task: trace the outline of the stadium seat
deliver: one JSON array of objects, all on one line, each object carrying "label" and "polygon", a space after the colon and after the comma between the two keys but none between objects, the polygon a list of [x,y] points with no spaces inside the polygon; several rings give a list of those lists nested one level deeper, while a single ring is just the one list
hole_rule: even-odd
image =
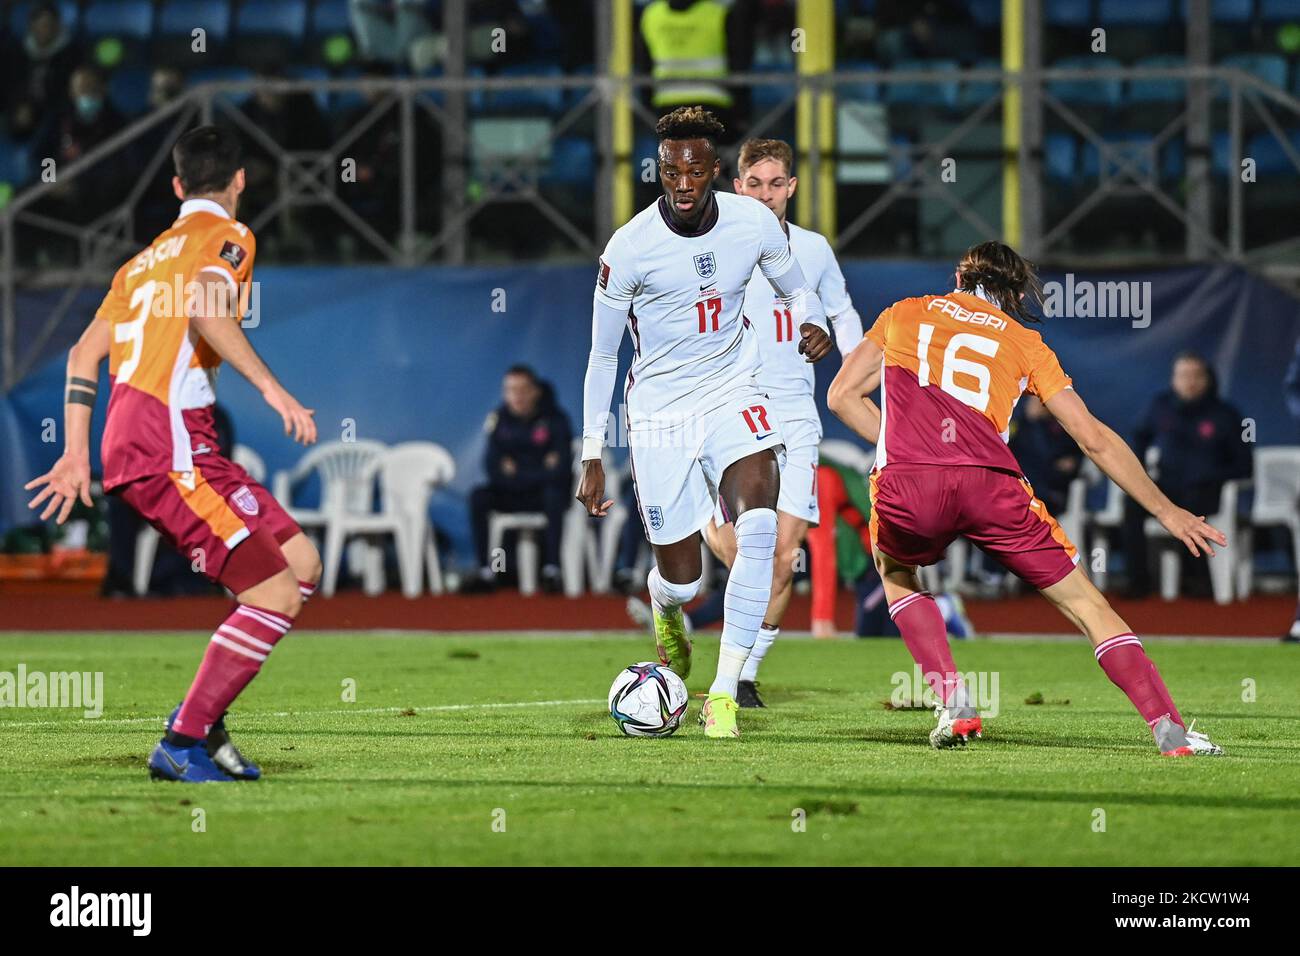
[{"label": "stadium seat", "polygon": [[[1211,18],[1214,23],[1225,24],[1248,24],[1253,20],[1255,0],[1211,0]],[[1188,0],[1179,0],[1179,14],[1182,20],[1187,20]]]},{"label": "stadium seat", "polygon": [[[479,113],[536,115],[540,114],[555,115],[562,111],[565,93],[561,87],[540,87],[486,91],[475,91],[470,94],[469,103],[471,112]],[[517,64],[503,68],[498,75],[504,78],[557,78],[565,75],[558,66],[527,64]],[[468,75],[481,77],[485,75],[481,68],[472,67],[467,71]]]},{"label": "stadium seat", "polygon": [[[188,76],[189,85],[195,86],[210,82],[224,82],[245,81],[254,79],[255,75],[251,70],[239,67],[219,66],[192,71]],[[240,105],[252,96],[251,89],[240,92],[232,92],[222,94],[228,101]]]},{"label": "stadium seat", "polygon": [[352,28],[350,18],[348,0],[317,0],[313,5],[310,28],[312,35],[321,38],[340,34],[351,35]]},{"label": "stadium seat", "polygon": [[[1220,62],[1219,66],[1235,68],[1252,75],[1271,85],[1283,90],[1287,88],[1287,62],[1281,55],[1246,53],[1227,57]],[[1227,88],[1221,84],[1215,84],[1220,87],[1218,96],[1227,97]]]},{"label": "stadium seat", "polygon": [[436,544],[436,531],[429,517],[429,508],[434,492],[455,478],[455,464],[449,452],[441,446],[427,441],[412,441],[394,445],[382,453],[378,468],[383,512],[369,517],[380,533],[393,535],[403,596],[414,598],[422,593],[426,574],[430,593],[441,594],[444,590],[440,559]]},{"label": "stadium seat", "polygon": [[1052,133],[1045,136],[1043,142],[1043,164],[1046,177],[1050,180],[1062,183],[1074,183],[1076,176],[1075,168],[1078,154],[1078,145],[1073,135],[1062,133]]},{"label": "stadium seat", "polygon": [[[1170,77],[1166,78],[1137,78],[1129,80],[1126,101],[1130,103],[1168,103],[1183,102],[1186,98],[1186,82],[1180,79]],[[1179,68],[1187,66],[1185,58],[1177,55],[1159,55],[1145,58],[1134,64],[1137,68]]]},{"label": "stadium seat", "polygon": [[1098,23],[1105,26],[1140,25],[1159,27],[1166,26],[1174,17],[1173,0],[1099,0]]},{"label": "stadium seat", "polygon": [[1265,23],[1274,23],[1300,21],[1300,0],[1259,0],[1259,19]]},{"label": "stadium seat", "polygon": [[[1282,174],[1292,176],[1300,176],[1300,171],[1288,156],[1281,142],[1270,131],[1254,135],[1246,142],[1243,152],[1243,158],[1250,158],[1255,161],[1257,175]],[[1290,132],[1288,143],[1293,153],[1300,154],[1300,130]]]},{"label": "stadium seat", "polygon": [[[1135,173],[1140,177],[1149,177],[1156,171],[1158,159],[1148,154],[1154,137],[1141,133],[1107,135],[1104,142],[1116,152],[1107,161],[1104,172],[1107,179],[1122,179],[1126,182],[1131,181]],[[1078,177],[1090,181],[1101,176],[1100,150],[1093,142],[1088,141],[1083,144],[1079,159]]]},{"label": "stadium seat", "polygon": [[549,166],[542,177],[543,181],[556,183],[575,184],[589,183],[594,181],[596,166],[595,146],[589,138],[567,136],[557,138],[553,143]]},{"label": "stadium seat", "polygon": [[[1300,514],[1295,505],[1300,496],[1300,447],[1294,446],[1259,447],[1254,453],[1254,469],[1255,483],[1249,528],[1284,527],[1290,532],[1293,550],[1294,571],[1300,575]],[[1253,589],[1253,562],[1246,561],[1239,597],[1249,596]],[[1243,550],[1243,558],[1249,558],[1252,549],[1246,546]]]},{"label": "stadium seat", "polygon": [[0,182],[9,184],[16,190],[30,179],[30,145],[13,141],[0,135]]},{"label": "stadium seat", "polygon": [[[1065,104],[1110,108],[1119,104],[1122,90],[1122,80],[1112,77],[1095,79],[1078,78],[1051,80],[1047,84],[1047,91]],[[1066,69],[1091,71],[1112,68],[1119,65],[1110,57],[1098,55],[1067,57],[1050,65],[1052,69]]]},{"label": "stadium seat", "polygon": [[[320,444],[305,454],[291,471],[278,471],[273,478],[273,495],[303,529],[323,529],[327,538],[323,555],[324,575],[320,586],[323,596],[331,596],[335,590],[349,514],[363,515],[371,512],[376,472],[375,465],[387,449],[386,445],[372,440],[358,440],[353,442],[334,441]],[[297,508],[292,505],[294,488],[314,476],[320,480],[320,507],[315,509]]]},{"label": "stadium seat", "polygon": [[[1250,577],[1247,568],[1250,558],[1243,547],[1244,542],[1242,532],[1247,525],[1239,513],[1242,493],[1251,485],[1251,481],[1233,480],[1225,483],[1221,491],[1219,510],[1207,518],[1208,523],[1222,532],[1227,540],[1227,545],[1216,549],[1215,559],[1208,562],[1213,596],[1217,604],[1230,604],[1236,594],[1240,594],[1242,582]],[[1163,600],[1172,601],[1178,597],[1181,572],[1181,554],[1185,549],[1181,542],[1173,538],[1155,518],[1147,518],[1144,524],[1144,531],[1148,540],[1160,553],[1160,593]]]},{"label": "stadium seat", "polygon": [[[880,97],[880,84],[873,79],[863,79],[859,80],[850,80],[836,86],[836,94],[838,99],[845,102],[877,102]],[[862,60],[849,60],[838,64],[837,72],[870,74],[879,72],[879,68],[874,62]]]},{"label": "stadium seat", "polygon": [[[998,94],[1002,86],[1000,82],[992,80],[972,80],[962,79],[957,100],[958,107],[965,113],[977,108]],[[973,69],[1001,71],[1001,62],[993,59],[984,59],[973,64]]]},{"label": "stadium seat", "polygon": [[191,36],[194,29],[203,27],[210,43],[221,43],[229,36],[231,22],[231,5],[225,0],[165,0],[159,14],[157,34],[162,37]]},{"label": "stadium seat", "polygon": [[151,0],[96,0],[86,8],[82,20],[82,30],[88,38],[113,36],[145,41],[151,37],[153,32],[154,10]]},{"label": "stadium seat", "polygon": [[306,32],[308,16],[307,0],[243,0],[235,16],[235,31],[240,38],[251,35],[276,36],[295,41],[301,38]]},{"label": "stadium seat", "polygon": [[969,6],[971,15],[975,23],[982,28],[998,27],[1001,22],[1002,0],[971,0]]},{"label": "stadium seat", "polygon": [[1045,11],[1045,23],[1050,26],[1071,26],[1076,27],[1087,26],[1095,24],[1091,0],[1047,0]]},{"label": "stadium seat", "polygon": [[[8,24],[13,36],[20,38],[26,34],[28,20],[31,8],[33,4],[32,0],[13,4],[9,9]],[[57,5],[60,11],[61,20],[68,31],[74,33],[80,28],[80,10],[77,0],[58,0]]]},{"label": "stadium seat", "polygon": [[934,59],[930,60],[905,60],[897,62],[889,72],[898,73],[921,71],[951,74],[951,78],[938,81],[906,81],[897,83],[883,84],[885,102],[892,105],[955,107],[957,102],[959,67],[955,61]]},{"label": "stadium seat", "polygon": [[151,81],[151,69],[144,67],[127,66],[115,69],[109,77],[109,99],[120,111],[129,116],[135,116],[147,112],[149,107],[148,101]]}]

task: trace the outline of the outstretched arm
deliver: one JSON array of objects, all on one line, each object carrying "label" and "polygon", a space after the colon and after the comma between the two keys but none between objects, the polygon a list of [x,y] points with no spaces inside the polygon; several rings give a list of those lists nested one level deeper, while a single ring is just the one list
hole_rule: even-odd
[{"label": "outstretched arm", "polygon": [[1205,522],[1204,516],[1196,516],[1176,506],[1153,482],[1136,456],[1123,439],[1091,413],[1075,390],[1066,388],[1053,395],[1045,405],[1090,459],[1125,492],[1161,523],[1172,536],[1183,542],[1192,554],[1198,556],[1203,551],[1212,557],[1214,553],[1211,542],[1226,547],[1226,538],[1222,533]]},{"label": "outstretched arm", "polygon": [[317,432],[313,418],[314,410],[305,408],[281,385],[253,348],[237,318],[237,308],[227,284],[218,280],[207,280],[203,303],[230,303],[229,309],[214,308],[212,315],[200,314],[190,317],[194,327],[223,360],[247,379],[260,393],[269,406],[282,416],[285,433],[304,445],[316,442]]},{"label": "outstretched arm", "polygon": [[601,456],[604,447],[611,399],[617,373],[618,349],[622,339],[626,313],[597,297],[593,303],[592,342],[584,383],[583,472],[577,496],[592,516],[604,516],[613,503],[612,499],[604,501],[604,477]]},{"label": "outstretched arm", "polygon": [[879,385],[883,351],[872,339],[863,339],[845,358],[840,370],[831,384],[828,393],[828,404],[833,413],[861,437],[874,445],[878,442],[881,416],[879,408],[870,397]]},{"label": "outstretched arm", "polygon": [[67,364],[67,389],[65,397],[64,453],[50,471],[26,484],[26,491],[45,486],[29,503],[29,508],[35,508],[47,501],[40,517],[44,520],[57,513],[57,522],[63,525],[78,498],[87,506],[91,506],[89,446],[90,431],[97,390],[100,364],[110,351],[110,323],[97,315],[70,351]]}]

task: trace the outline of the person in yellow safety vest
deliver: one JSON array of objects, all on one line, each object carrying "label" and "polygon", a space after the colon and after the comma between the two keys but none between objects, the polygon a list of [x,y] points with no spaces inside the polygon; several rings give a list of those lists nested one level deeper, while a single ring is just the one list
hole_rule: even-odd
[{"label": "person in yellow safety vest", "polygon": [[721,83],[729,73],[748,71],[753,57],[755,13],[752,0],[653,0],[642,11],[638,34],[638,71],[649,72],[655,81],[648,102],[658,113],[686,105],[707,106],[726,126],[729,140],[740,136],[742,126],[748,126],[748,91]]}]

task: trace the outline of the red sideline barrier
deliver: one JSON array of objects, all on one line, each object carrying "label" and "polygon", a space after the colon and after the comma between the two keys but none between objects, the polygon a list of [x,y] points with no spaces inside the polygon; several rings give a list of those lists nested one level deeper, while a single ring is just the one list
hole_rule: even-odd
[{"label": "red sideline barrier", "polygon": [[[525,599],[512,591],[490,596],[427,596],[409,601],[393,591],[374,598],[346,591],[330,599],[314,597],[303,613],[300,627],[327,630],[401,629],[449,631],[553,630],[558,631],[625,630],[632,627],[624,611],[625,598],[615,596],[591,596],[573,600],[559,596],[539,595]],[[114,600],[48,595],[6,595],[0,599],[0,631],[103,630],[210,630],[226,615],[230,601],[220,598],[193,598]],[[1290,596],[1258,596],[1223,607],[1206,600],[1183,599],[1167,603],[1155,598],[1139,602],[1115,601],[1116,609],[1138,634],[1280,637],[1291,624],[1296,601]],[[1070,629],[1042,597],[1030,595],[1001,601],[967,601],[967,610],[980,633],[1069,633]],[[785,622],[786,630],[797,631],[809,628],[809,598],[795,595]],[[852,594],[842,593],[836,618],[842,631],[852,626]]]}]

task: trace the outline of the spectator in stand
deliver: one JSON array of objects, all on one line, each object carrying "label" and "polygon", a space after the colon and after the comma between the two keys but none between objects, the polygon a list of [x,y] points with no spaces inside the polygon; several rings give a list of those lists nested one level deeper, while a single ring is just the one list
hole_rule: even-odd
[{"label": "spectator in stand", "polygon": [[[257,78],[260,84],[249,101],[241,109],[251,123],[286,152],[322,151],[330,145],[328,126],[314,96],[307,92],[286,93],[274,89],[270,84],[285,77],[280,68],[267,68],[258,71]],[[240,206],[250,218],[269,206],[280,196],[280,158],[257,138],[249,137],[244,156],[246,184]],[[277,225],[276,231],[282,238],[291,215],[311,221],[311,225],[320,225],[310,214],[320,209],[285,208],[273,220]],[[325,232],[323,227],[308,232]]]},{"label": "spectator in stand", "polygon": [[48,117],[34,145],[34,164],[52,157],[57,179],[47,195],[38,206],[43,213],[64,221],[84,224],[94,220],[124,198],[127,187],[126,165],[120,155],[106,158],[75,179],[66,177],[68,168],[124,128],[125,120],[108,99],[105,81],[99,70],[93,66],[83,65],[74,70],[68,84],[69,103],[61,112]]},{"label": "spectator in stand", "polygon": [[892,64],[900,60],[933,58],[939,56],[957,56],[960,50],[948,48],[954,39],[962,37],[967,26],[972,22],[967,3],[955,0],[878,0],[875,16],[876,44],[876,56],[883,64]]},{"label": "spectator in stand", "polygon": [[722,81],[731,73],[744,73],[752,68],[755,43],[756,6],[753,0],[735,0],[729,5],[716,0],[653,0],[641,13],[636,38],[636,72],[652,75],[655,81],[648,103],[657,116],[681,106],[702,104],[710,109],[726,127],[723,139],[727,144],[739,141],[749,126],[750,102],[747,88],[723,85]]},{"label": "spectator in stand", "polygon": [[[1252,455],[1242,435],[1243,417],[1238,409],[1219,397],[1216,376],[1206,359],[1197,353],[1185,350],[1174,359],[1170,388],[1156,395],[1135,432],[1133,446],[1136,456],[1152,467],[1150,458],[1154,456],[1154,481],[1174,504],[1199,516],[1217,513],[1224,484],[1230,480],[1252,477]],[[1126,498],[1124,533],[1129,597],[1140,598],[1150,594],[1151,581],[1144,528],[1146,513],[1136,502]],[[1208,593],[1208,567],[1203,560],[1184,561],[1184,573],[1194,582],[1192,590]]]},{"label": "spectator in stand", "polygon": [[489,481],[472,492],[470,500],[471,521],[480,569],[476,578],[468,580],[461,590],[470,593],[494,590],[497,577],[488,552],[488,525],[490,512],[542,512],[547,519],[543,548],[542,587],[549,592],[561,590],[560,549],[563,520],[573,496],[572,430],[568,416],[557,406],[551,386],[541,381],[529,366],[517,365],[508,370],[503,380],[503,404],[486,419],[485,428],[489,436],[484,465]]},{"label": "spectator in stand", "polygon": [[[165,158],[141,197],[135,216],[136,237],[143,243],[166,229],[175,220],[177,209],[172,183],[174,170],[169,158]],[[181,70],[164,65],[155,69],[151,74],[148,101],[150,111],[161,109],[184,93],[185,78]],[[170,123],[163,122],[141,136],[133,147],[133,168],[142,169],[163,150],[169,155],[174,142]]]},{"label": "spectator in stand", "polygon": [[1069,485],[1078,475],[1082,460],[1079,447],[1035,395],[1026,393],[1022,398],[1011,426],[1009,446],[1038,497],[1053,515],[1061,515],[1067,508]]},{"label": "spectator in stand", "polygon": [[53,2],[36,2],[29,11],[26,34],[3,52],[3,65],[0,70],[3,87],[0,94],[4,99],[9,135],[15,139],[26,140],[38,130],[44,118],[62,113],[67,101],[67,92],[71,76],[81,57],[79,48],[62,22],[59,7]]}]

